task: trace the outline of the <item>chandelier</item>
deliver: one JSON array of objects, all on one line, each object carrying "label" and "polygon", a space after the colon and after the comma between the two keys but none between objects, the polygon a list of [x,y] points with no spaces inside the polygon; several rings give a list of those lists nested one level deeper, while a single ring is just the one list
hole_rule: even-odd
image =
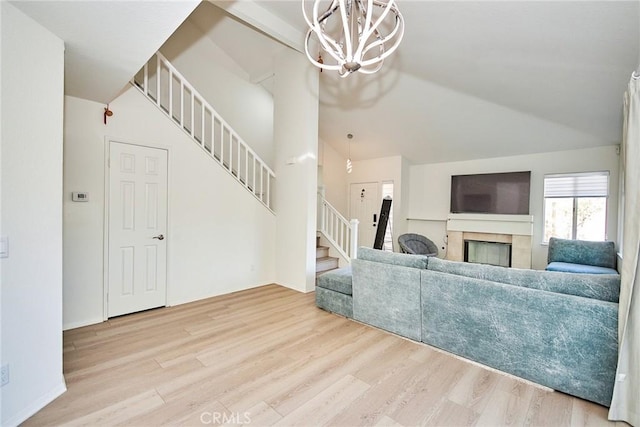
[{"label": "chandelier", "polygon": [[[337,71],[342,78],[356,71],[366,74],[376,73],[382,66],[384,59],[396,50],[402,39],[404,31],[404,20],[394,0],[329,0],[330,6],[323,12],[318,11],[323,0],[314,0],[312,15],[308,15],[302,0],[303,15],[309,27],[305,40],[305,52],[312,64],[323,70]],[[310,53],[312,40],[318,44],[319,53],[317,58]]]}]

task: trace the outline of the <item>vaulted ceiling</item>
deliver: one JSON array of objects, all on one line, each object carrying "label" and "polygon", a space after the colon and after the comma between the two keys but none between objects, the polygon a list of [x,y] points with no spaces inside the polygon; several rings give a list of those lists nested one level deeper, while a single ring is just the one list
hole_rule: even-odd
[{"label": "vaulted ceiling", "polygon": [[[621,140],[622,114],[622,97],[631,74],[639,65],[640,33],[640,1],[448,1],[396,0],[405,20],[405,36],[398,50],[386,61],[382,71],[374,75],[354,75],[341,79],[331,72],[321,72],[320,137],[346,155],[348,133],[354,134],[351,151],[355,160],[401,154],[414,163],[464,160],[618,144]],[[291,1],[258,1],[268,19],[252,21],[268,23],[276,16],[301,34],[306,31],[299,0]],[[261,57],[260,52],[233,45],[233,37],[218,41],[257,81],[265,77],[264,62],[251,63]],[[221,0],[211,0],[242,19],[251,14],[249,9],[240,10],[238,3]],[[203,4],[193,15],[196,19],[206,9]],[[283,42],[300,49],[290,38]],[[270,32],[266,25],[257,25],[261,31]]]},{"label": "vaulted ceiling", "polygon": [[[354,160],[399,155],[417,163],[463,160],[617,144],[621,141],[622,97],[630,76],[639,65],[640,37],[640,1],[446,1],[396,0],[405,18],[406,31],[402,44],[379,73],[372,75],[352,75],[342,80],[329,71],[321,73],[319,137],[346,155],[348,133],[354,134],[351,150]],[[66,41],[66,87],[69,94],[107,103],[196,6],[194,1],[167,2],[41,1],[14,4]],[[251,80],[268,88],[273,71],[273,58],[279,49],[292,48],[301,50],[305,29],[300,0],[212,0],[199,5],[190,18],[245,71]]]}]

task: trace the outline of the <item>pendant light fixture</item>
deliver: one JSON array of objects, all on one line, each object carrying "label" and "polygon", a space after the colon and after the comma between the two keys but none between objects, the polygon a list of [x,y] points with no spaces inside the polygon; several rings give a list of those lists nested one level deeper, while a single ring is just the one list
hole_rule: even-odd
[{"label": "pendant light fixture", "polygon": [[348,158],[346,162],[346,170],[348,174],[352,173],[352,163],[350,153],[350,146],[351,140],[353,137],[354,136],[350,133],[347,134],[348,142]]},{"label": "pendant light fixture", "polygon": [[[308,16],[305,6],[305,0],[302,0],[303,16],[309,27],[305,40],[305,51],[310,62],[322,70],[338,71],[340,76],[344,77],[356,71],[366,74],[376,73],[382,66],[384,59],[394,52],[402,40],[404,31],[404,20],[394,0],[314,0],[312,13]],[[312,40],[318,44],[318,54],[311,48]],[[330,4],[324,12],[320,12],[321,4]]]}]

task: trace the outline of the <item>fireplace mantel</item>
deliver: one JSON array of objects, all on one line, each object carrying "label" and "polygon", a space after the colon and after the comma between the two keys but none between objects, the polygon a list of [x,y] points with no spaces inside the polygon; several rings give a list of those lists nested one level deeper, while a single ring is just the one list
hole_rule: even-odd
[{"label": "fireplace mantel", "polygon": [[460,231],[486,233],[527,235],[530,236],[533,234],[533,216],[529,215],[508,215],[486,214],[449,214],[447,222],[447,231]]},{"label": "fireplace mantel", "polygon": [[512,266],[518,268],[531,268],[531,257],[533,226],[533,217],[529,215],[505,215],[483,214],[450,214],[447,221],[447,232],[448,242],[447,259],[457,261],[464,261],[464,240],[471,240],[506,243],[512,244]]}]

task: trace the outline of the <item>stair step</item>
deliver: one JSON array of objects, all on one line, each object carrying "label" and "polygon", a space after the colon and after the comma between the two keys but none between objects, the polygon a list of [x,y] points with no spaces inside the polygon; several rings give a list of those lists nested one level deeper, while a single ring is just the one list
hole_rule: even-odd
[{"label": "stair step", "polygon": [[316,259],[328,257],[329,255],[329,247],[323,246],[317,246],[316,249]]},{"label": "stair step", "polygon": [[316,263],[316,273],[323,272],[334,269],[338,268],[339,265],[338,258],[334,257],[330,257],[326,256],[328,257],[317,258]]}]

